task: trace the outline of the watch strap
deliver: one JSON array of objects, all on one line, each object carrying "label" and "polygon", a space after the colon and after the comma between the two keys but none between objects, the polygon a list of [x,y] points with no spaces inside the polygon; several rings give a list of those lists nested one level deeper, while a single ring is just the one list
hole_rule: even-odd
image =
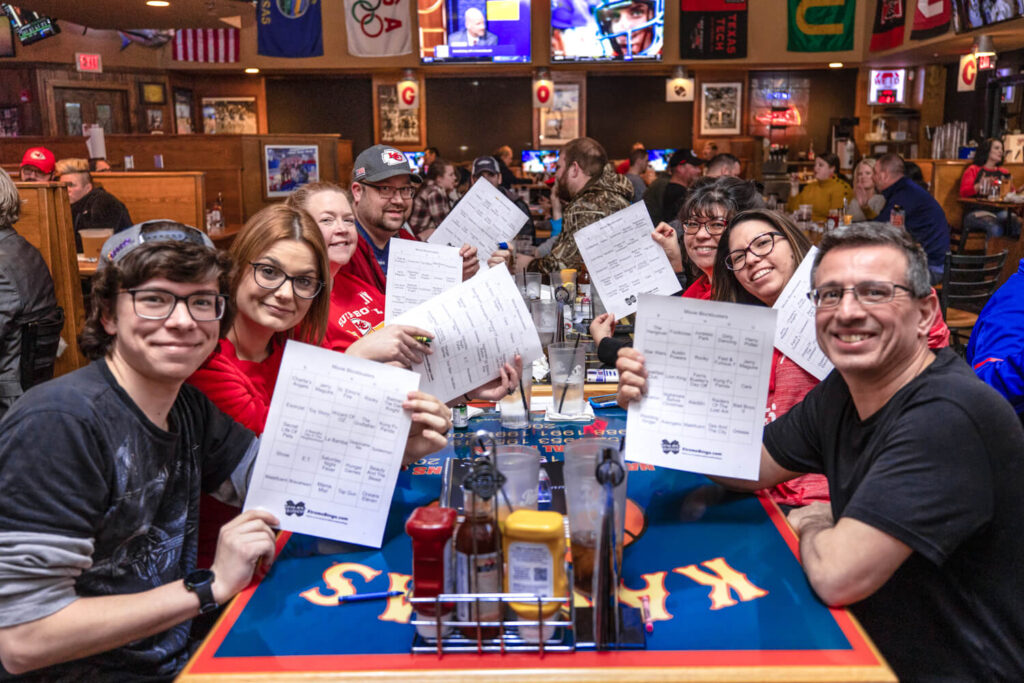
[{"label": "watch strap", "polygon": [[208,570],[199,570],[188,575],[185,579],[185,587],[196,594],[200,602],[200,614],[206,614],[217,609],[219,606],[214,597],[212,589],[212,585],[214,578],[213,572]]}]

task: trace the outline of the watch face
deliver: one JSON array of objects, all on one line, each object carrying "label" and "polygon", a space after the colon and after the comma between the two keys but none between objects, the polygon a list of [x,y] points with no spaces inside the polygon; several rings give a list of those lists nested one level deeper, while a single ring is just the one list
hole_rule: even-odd
[{"label": "watch face", "polygon": [[190,588],[212,582],[214,575],[210,569],[197,569],[186,576],[185,581],[186,587]]}]

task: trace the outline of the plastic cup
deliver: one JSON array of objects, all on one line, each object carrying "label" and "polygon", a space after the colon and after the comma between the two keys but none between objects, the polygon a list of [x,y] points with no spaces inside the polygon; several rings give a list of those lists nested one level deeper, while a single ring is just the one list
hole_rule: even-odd
[{"label": "plastic cup", "polygon": [[541,300],[536,300],[531,302],[531,309],[533,320],[543,347],[547,348],[554,338],[557,322],[558,306],[557,302]]},{"label": "plastic cup", "polygon": [[552,391],[552,407],[555,412],[565,415],[578,415],[584,412],[585,351],[585,347],[573,342],[554,342],[548,345],[548,353]]},{"label": "plastic cup", "polygon": [[99,259],[103,244],[113,235],[113,229],[81,229],[79,233],[82,243],[83,251],[83,255],[90,258]]},{"label": "plastic cup", "polygon": [[626,475],[613,492],[615,549],[621,575],[621,567],[628,473],[617,441],[613,439],[583,438],[566,444],[564,450],[564,471],[567,508],[569,519],[574,588],[578,592],[589,597],[593,594],[594,570],[600,532],[601,517],[605,499],[603,487],[597,480],[595,472],[599,454],[606,448],[611,448]]},{"label": "plastic cup", "polygon": [[514,392],[503,398],[499,401],[500,423],[503,428],[523,429],[530,425],[530,410],[532,395],[532,370],[533,366],[532,362],[523,364],[523,372],[519,386],[516,386]]},{"label": "plastic cup", "polygon": [[538,449],[534,447],[518,445],[498,445],[496,455],[497,468],[506,478],[503,488],[504,494],[498,492],[498,521],[501,526],[510,513],[519,509],[537,510],[540,464],[540,455]]},{"label": "plastic cup", "polygon": [[541,297],[541,285],[542,277],[541,273],[531,272],[525,272],[525,287],[526,297],[531,300],[539,300]]}]

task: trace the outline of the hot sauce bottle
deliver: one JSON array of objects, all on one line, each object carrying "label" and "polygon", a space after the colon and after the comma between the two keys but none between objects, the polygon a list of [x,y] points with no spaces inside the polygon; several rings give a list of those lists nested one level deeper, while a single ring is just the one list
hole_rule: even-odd
[{"label": "hot sauce bottle", "polygon": [[[405,528],[412,541],[413,569],[413,596],[417,598],[435,597],[441,593],[454,593],[454,578],[451,571],[451,541],[455,528],[457,513],[456,509],[443,507],[418,507],[408,518]],[[437,608],[433,604],[416,604],[417,618],[437,618]],[[436,625],[417,625],[417,631],[423,637],[434,641],[438,636]],[[442,603],[441,622],[450,620],[452,603]],[[442,625],[441,637],[446,636],[449,629]]]},{"label": "hot sauce bottle", "polygon": [[[501,593],[501,567],[502,557],[500,536],[492,508],[492,502],[467,491],[463,496],[467,503],[465,520],[458,528],[455,538],[456,589],[457,593]],[[477,603],[459,602],[456,607],[457,621],[499,621],[501,617],[500,606],[497,601],[480,601]],[[483,639],[495,638],[500,634],[497,626],[480,627],[462,627],[463,636],[475,639],[479,636]]]}]

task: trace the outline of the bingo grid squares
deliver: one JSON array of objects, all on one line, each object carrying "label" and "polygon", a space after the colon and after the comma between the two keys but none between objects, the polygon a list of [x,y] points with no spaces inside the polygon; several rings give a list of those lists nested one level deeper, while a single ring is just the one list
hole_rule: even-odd
[{"label": "bingo grid squares", "polygon": [[[372,385],[359,383],[354,375],[341,379],[302,372],[294,375],[288,383],[283,403],[279,432],[267,466],[266,488],[354,508],[378,510],[387,496],[383,485],[387,482],[402,401],[381,395]],[[390,444],[383,448],[371,442],[385,438],[389,433],[392,437]]]}]

